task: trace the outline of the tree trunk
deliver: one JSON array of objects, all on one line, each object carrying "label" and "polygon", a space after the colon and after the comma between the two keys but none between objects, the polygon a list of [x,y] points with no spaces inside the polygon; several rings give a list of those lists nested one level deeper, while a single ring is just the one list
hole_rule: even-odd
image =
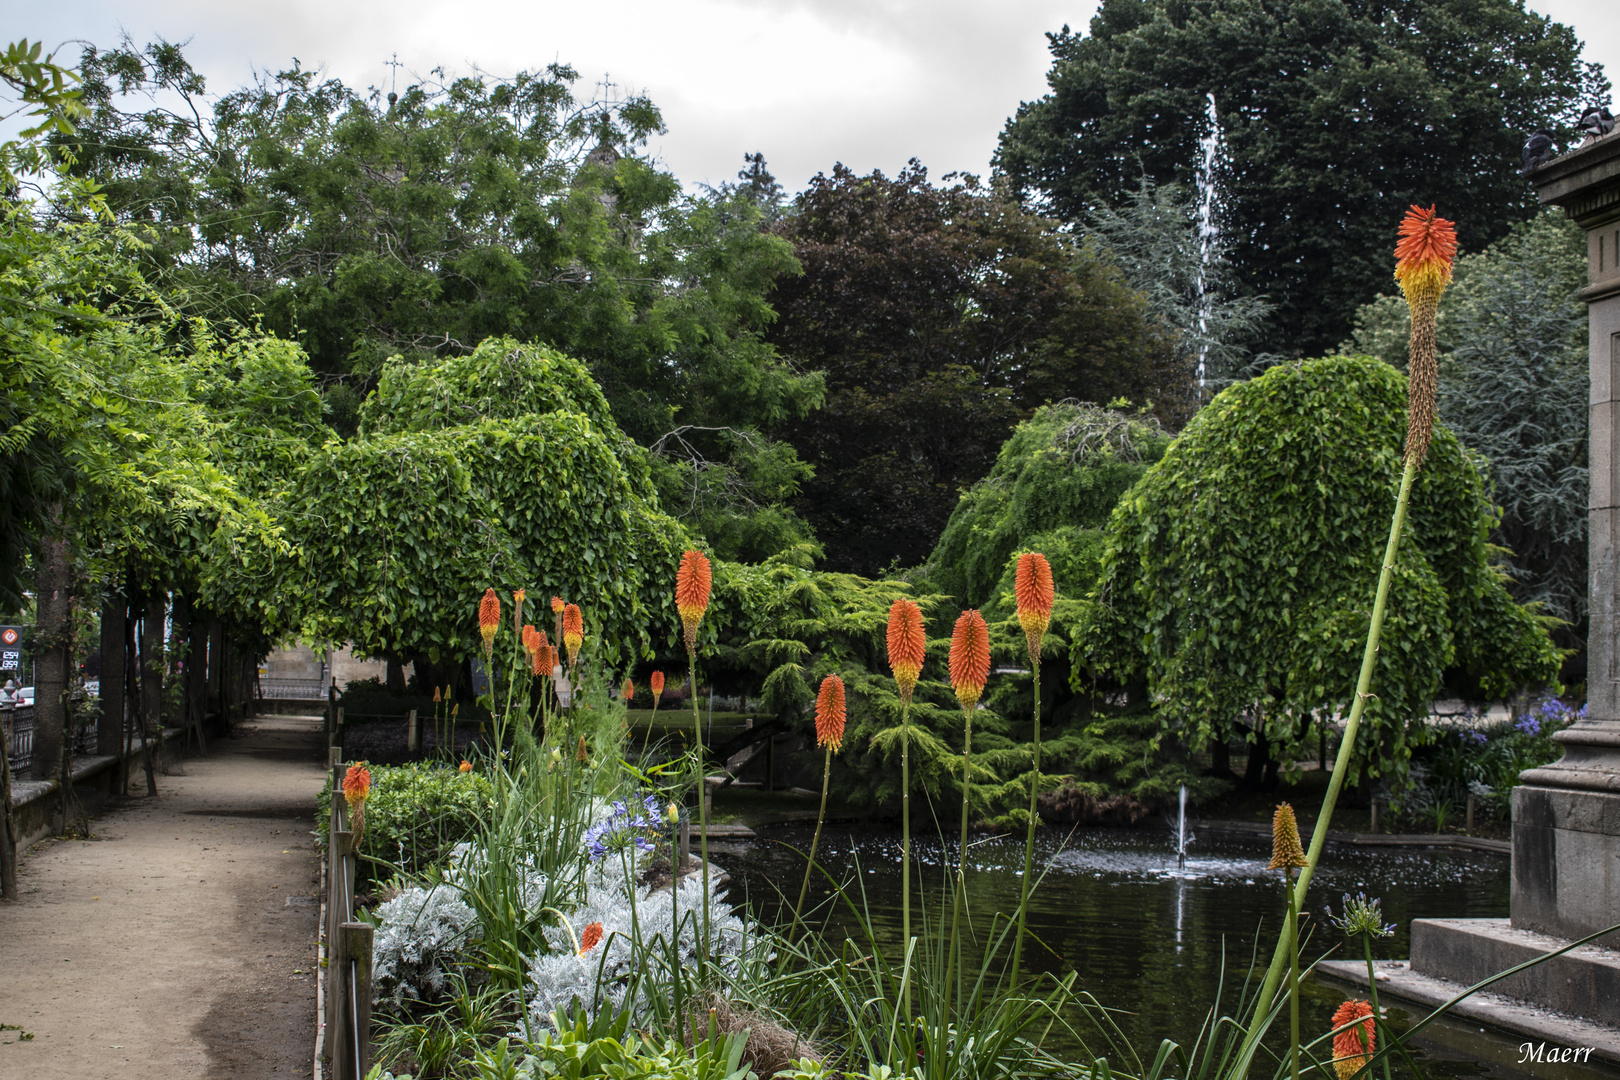
[{"label": "tree trunk", "polygon": [[1211,758],[1211,771],[1217,775],[1224,777],[1231,775],[1231,752],[1229,743],[1225,738],[1211,740],[1209,747]]},{"label": "tree trunk", "polygon": [[155,780],[156,760],[162,737],[161,709],[163,680],[163,632],[167,603],[165,593],[155,592],[147,596],[140,627],[139,709],[143,742],[143,762],[147,777],[149,797],[158,794]]},{"label": "tree trunk", "polygon": [[190,599],[183,593],[176,591],[172,598],[167,669],[171,670],[173,678],[178,684],[179,693],[173,693],[174,685],[163,704],[165,719],[169,726],[185,727],[187,723],[185,689],[188,681],[186,677],[192,663],[189,651],[190,630],[192,614]]},{"label": "tree trunk", "polygon": [[209,661],[207,691],[207,707],[212,708],[219,718],[219,726],[216,730],[228,730],[229,722],[225,690],[225,633],[223,623],[216,621],[209,627]]},{"label": "tree trunk", "polygon": [[206,718],[207,682],[209,667],[209,643],[211,625],[200,610],[193,610],[188,647],[186,686],[186,698],[189,720],[197,724],[200,731]]},{"label": "tree trunk", "polygon": [[100,640],[101,658],[100,692],[101,708],[97,736],[97,751],[103,755],[116,755],[121,752],[125,726],[124,694],[127,600],[119,587],[107,596],[102,607]]},{"label": "tree trunk", "polygon": [[404,695],[407,690],[406,680],[403,663],[398,657],[390,655],[386,662],[386,688],[390,693]]},{"label": "tree trunk", "polygon": [[[37,681],[35,689],[35,726],[32,770],[39,779],[56,779],[63,763],[68,674],[69,596],[70,575],[66,540],[47,536],[40,544],[40,563],[36,599],[37,609],[34,648],[37,659]],[[59,520],[60,508],[52,508],[51,519]]]},{"label": "tree trunk", "polygon": [[1267,767],[1270,761],[1271,744],[1266,734],[1264,718],[1257,718],[1253,729],[1254,737],[1245,771],[1244,780],[1245,785],[1257,789],[1264,789]]}]

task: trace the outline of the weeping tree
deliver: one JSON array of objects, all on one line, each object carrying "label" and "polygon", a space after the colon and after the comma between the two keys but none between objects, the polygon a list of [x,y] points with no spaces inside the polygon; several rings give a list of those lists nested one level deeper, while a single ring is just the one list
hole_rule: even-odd
[{"label": "weeping tree", "polygon": [[[1406,398],[1403,375],[1376,359],[1338,357],[1285,365],[1225,391],[1199,414],[1156,466],[1124,497],[1109,523],[1101,580],[1088,599],[1072,650],[1077,682],[1096,672],[1139,685],[1155,707],[1163,734],[1210,751],[1220,771],[1232,740],[1250,743],[1248,780],[1268,785],[1319,723],[1349,708],[1391,503],[1400,473]],[[1419,479],[1394,579],[1375,680],[1380,692],[1366,707],[1355,762],[1359,774],[1381,775],[1404,768],[1408,723],[1425,716],[1441,691],[1473,700],[1494,699],[1556,679],[1559,658],[1544,617],[1514,601],[1487,538],[1495,517],[1473,457],[1442,426]]]}]

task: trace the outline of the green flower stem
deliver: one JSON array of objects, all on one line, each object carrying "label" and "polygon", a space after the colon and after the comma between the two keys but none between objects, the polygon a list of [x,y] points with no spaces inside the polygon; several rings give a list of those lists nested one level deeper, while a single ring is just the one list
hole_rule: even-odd
[{"label": "green flower stem", "polygon": [[1300,1049],[1298,913],[1297,902],[1292,886],[1292,870],[1286,870],[1284,880],[1288,914],[1287,934],[1290,953],[1289,991],[1290,997],[1290,1047],[1292,1080],[1299,1080],[1299,1061]]},{"label": "green flower stem", "polygon": [[[1384,1032],[1381,1012],[1376,987],[1376,972],[1372,955],[1370,934],[1363,934],[1364,953],[1368,971],[1370,1004],[1373,1010],[1374,1032],[1373,1046],[1383,1045],[1387,1047],[1388,1035]],[[1386,1053],[1383,1063],[1385,1080],[1391,1080],[1389,1057]]]},{"label": "green flower stem", "polygon": [[[959,933],[961,909],[965,902],[965,863],[968,835],[970,791],[972,707],[964,704],[965,727],[963,761],[962,804],[958,868],[953,895],[953,909],[951,934],[945,981],[947,999],[945,1013],[949,1017],[949,998],[953,969],[959,984],[963,976],[959,963],[960,939]],[[959,1006],[962,998],[961,988],[957,985],[957,998]]]},{"label": "green flower stem", "polygon": [[698,698],[694,649],[689,649],[689,674],[694,717],[695,748],[697,768],[697,789],[699,804],[702,901],[701,938],[698,954],[700,977],[705,969],[710,939],[710,887],[707,836],[707,825],[706,772],[701,715]]},{"label": "green flower stem", "polygon": [[1016,986],[1019,978],[1033,863],[1033,853],[1041,759],[1040,655],[1035,651],[1032,655],[1034,709],[1033,755],[1034,759],[1030,785],[1029,816],[1021,889],[1011,973],[1012,986]]},{"label": "green flower stem", "polygon": [[[1331,818],[1353,755],[1358,728],[1370,690],[1377,659],[1379,638],[1386,613],[1388,596],[1417,467],[1413,460],[1408,459],[1405,466],[1381,570],[1356,692],[1321,810],[1316,820],[1307,859],[1293,890],[1296,905],[1302,908],[1306,891],[1324,846]],[[1245,1073],[1273,1005],[1288,957],[1288,936],[1282,935],[1279,940],[1255,1004],[1255,1010],[1235,1062],[1237,1076]]]},{"label": "green flower stem", "polygon": [[[902,965],[906,961],[911,949],[911,923],[909,793],[909,696],[903,704],[902,737],[902,908],[903,924]],[[903,971],[903,1006],[905,1021],[908,1025],[912,1022],[911,1003],[911,981],[907,972]]]},{"label": "green flower stem", "polygon": [[834,749],[829,745],[826,751],[820,810],[800,892],[794,911],[794,929],[799,926],[817,850],[824,822],[830,779],[830,766]]}]

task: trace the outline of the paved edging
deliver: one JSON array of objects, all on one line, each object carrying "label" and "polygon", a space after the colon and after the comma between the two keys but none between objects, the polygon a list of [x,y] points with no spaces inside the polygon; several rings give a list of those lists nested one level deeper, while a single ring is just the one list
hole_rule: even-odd
[{"label": "paved edging", "polygon": [[[1367,834],[1330,830],[1327,834],[1327,842],[1365,847],[1407,847],[1446,848],[1487,852],[1497,854],[1511,854],[1512,846],[1510,842],[1481,837],[1447,834]],[[1271,837],[1271,825],[1262,823],[1221,820],[1201,820],[1190,823],[1195,830],[1210,833],[1265,837]]]}]

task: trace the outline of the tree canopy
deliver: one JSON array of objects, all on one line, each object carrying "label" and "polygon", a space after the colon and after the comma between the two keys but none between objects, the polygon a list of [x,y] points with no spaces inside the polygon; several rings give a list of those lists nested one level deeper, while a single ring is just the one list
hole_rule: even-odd
[{"label": "tree canopy", "polygon": [[1012,200],[970,178],[950,177],[936,185],[915,161],[896,177],[858,176],[842,166],[815,178],[779,226],[803,265],[804,276],[780,279],[770,298],[780,314],[771,337],[787,356],[826,372],[828,395],[823,409],[777,429],[815,469],[797,504],[826,546],[831,567],[873,575],[894,562],[913,566],[927,555],[963,489],[986,474],[1013,425],[1043,403],[1075,397],[1104,402],[1118,397],[1180,405],[1185,375],[1172,369],[1166,336],[1144,316],[1143,302],[1095,252],[1072,244],[1052,223],[1022,210]]},{"label": "tree canopy", "polygon": [[1385,289],[1395,224],[1408,203],[1433,204],[1457,223],[1464,249],[1478,250],[1536,211],[1535,195],[1515,171],[1525,135],[1541,127],[1567,137],[1582,108],[1607,99],[1610,84],[1598,67],[1579,61],[1580,44],[1570,28],[1528,10],[1520,0],[1103,0],[1086,34],[1063,29],[1050,35],[1049,94],[1021,105],[1002,133],[995,166],[1034,206],[1078,223],[1098,204],[1120,205],[1144,175],[1159,183],[1191,184],[1206,128],[1207,95],[1213,94],[1231,159],[1228,176],[1234,265],[1243,291],[1276,304],[1265,348],[1295,356],[1321,354],[1344,337],[1355,309]]},{"label": "tree canopy", "polygon": [[[1379,360],[1365,357],[1324,359],[1284,365],[1219,394],[1120,503],[1109,524],[1101,578],[1073,647],[1077,681],[1091,671],[1145,684],[1165,725],[1194,746],[1219,744],[1239,734],[1258,744],[1258,759],[1276,758],[1275,745],[1303,738],[1314,712],[1347,710],[1356,679],[1402,461],[1406,398],[1404,376]],[[1450,432],[1440,426],[1416,484],[1394,578],[1373,687],[1363,721],[1359,767],[1377,773],[1400,762],[1406,721],[1425,716],[1443,686],[1472,701],[1499,697],[1556,679],[1559,657],[1540,618],[1512,600],[1486,539],[1495,519],[1476,465]]]}]

